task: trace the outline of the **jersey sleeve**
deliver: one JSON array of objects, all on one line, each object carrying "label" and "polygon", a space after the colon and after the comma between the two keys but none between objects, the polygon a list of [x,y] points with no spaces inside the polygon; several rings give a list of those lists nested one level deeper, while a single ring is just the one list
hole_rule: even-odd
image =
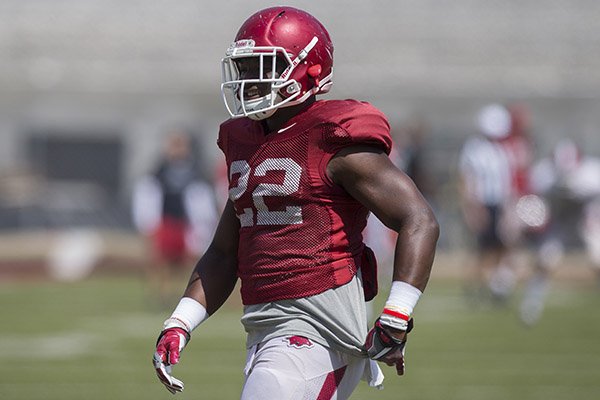
[{"label": "jersey sleeve", "polygon": [[226,124],[221,124],[220,128],[219,126],[219,131],[217,140],[217,144],[218,146],[225,155],[227,154],[227,136],[226,132],[227,132]]},{"label": "jersey sleeve", "polygon": [[327,152],[333,155],[346,147],[361,145],[365,145],[377,147],[383,150],[386,154],[390,154],[392,147],[392,139],[390,135],[390,126],[388,121],[384,114],[376,108],[367,103],[361,102],[344,102],[342,111],[330,119],[331,126],[324,130],[323,141],[323,145]]}]

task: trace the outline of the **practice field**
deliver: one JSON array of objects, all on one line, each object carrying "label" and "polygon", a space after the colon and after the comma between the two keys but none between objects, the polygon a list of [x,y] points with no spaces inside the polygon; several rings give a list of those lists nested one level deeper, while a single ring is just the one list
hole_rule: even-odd
[{"label": "practice field", "polygon": [[[525,399],[537,400],[564,399],[600,399],[600,291],[594,282],[571,282],[554,285],[546,313],[538,325],[532,328],[525,328],[517,321],[514,303],[506,308],[469,308],[463,299],[458,280],[433,278],[426,294],[418,305],[416,325],[407,348],[407,376],[397,378],[390,367],[384,366],[386,375],[385,390],[377,391],[362,383],[352,399],[486,400]],[[158,311],[149,304],[143,281],[135,277],[96,276],[80,283],[64,284],[38,282],[0,283],[0,399],[15,400],[71,400],[166,399],[173,398],[155,378],[150,361],[158,329],[169,311]],[[199,329],[183,355],[182,365],[175,369],[175,375],[185,381],[186,389],[178,399],[239,399],[245,353],[243,347],[244,334],[239,321],[240,307],[232,301]]]}]

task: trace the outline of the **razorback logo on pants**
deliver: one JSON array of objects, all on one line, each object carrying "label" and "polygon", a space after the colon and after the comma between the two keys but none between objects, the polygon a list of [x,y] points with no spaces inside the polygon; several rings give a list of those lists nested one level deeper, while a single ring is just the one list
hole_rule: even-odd
[{"label": "razorback logo on pants", "polygon": [[297,336],[292,336],[284,338],[283,340],[286,341],[289,347],[293,347],[300,348],[305,347],[309,348],[313,347],[313,343],[308,338],[301,336],[299,336],[295,335]]}]

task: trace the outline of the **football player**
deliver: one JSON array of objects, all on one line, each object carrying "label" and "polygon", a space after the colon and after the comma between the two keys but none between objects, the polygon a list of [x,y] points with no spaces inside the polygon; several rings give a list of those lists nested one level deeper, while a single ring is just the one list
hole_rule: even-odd
[{"label": "football player", "polygon": [[210,184],[200,177],[198,158],[193,154],[190,134],[183,129],[173,128],[167,134],[163,151],[154,170],[140,178],[135,185],[132,198],[132,215],[135,226],[147,241],[151,251],[150,266],[147,271],[153,294],[158,295],[161,305],[168,304],[175,298],[179,296],[180,292],[173,292],[174,284],[181,273],[185,272],[183,268],[189,260],[196,258],[207,248],[218,219],[217,207],[213,190]]},{"label": "football player", "polygon": [[519,317],[526,326],[534,326],[542,317],[554,272],[562,263],[567,246],[578,244],[579,239],[584,242],[589,258],[594,261],[594,242],[600,243],[594,225],[598,226],[593,213],[594,206],[600,197],[600,159],[587,155],[571,138],[563,138],[555,146],[551,155],[535,163],[531,171],[530,179],[532,192],[530,198],[537,199],[537,207],[524,207],[522,220],[527,222],[540,220],[544,223],[528,224],[538,229],[529,232],[535,246],[535,260],[533,273],[528,279],[519,308]]},{"label": "football player", "polygon": [[[292,7],[274,7],[258,11],[243,23],[222,61],[223,74],[222,93],[230,118],[221,125],[217,144],[226,156],[229,180],[229,198],[209,249],[198,261],[180,303],[165,322],[154,354],[154,365],[160,381],[173,393],[183,390],[183,383],[172,376],[170,368],[176,363],[193,330],[217,310],[230,295],[239,277],[244,310],[242,321],[247,333],[247,361],[241,399],[347,399],[363,376],[374,386],[381,385],[382,375],[374,359],[395,366],[398,374],[404,374],[404,349],[407,333],[412,327],[412,312],[428,281],[440,228],[429,206],[411,180],[392,163],[388,156],[392,145],[387,118],[368,103],[352,100],[317,101],[315,96],[328,92],[332,85],[333,46],[328,32],[314,16]],[[361,234],[370,211],[398,233],[392,285],[388,300],[374,327],[368,332],[365,302],[376,294],[376,266],[372,251],[364,245]]]},{"label": "football player", "polygon": [[514,283],[513,271],[510,263],[508,237],[505,231],[507,216],[507,205],[510,204],[512,192],[512,166],[507,152],[503,143],[508,139],[511,127],[511,115],[505,106],[500,104],[490,104],[482,107],[477,116],[477,133],[466,140],[461,150],[459,165],[460,178],[459,187],[461,212],[466,225],[476,243],[475,255],[471,263],[466,290],[467,299],[475,306],[479,306],[483,300],[491,300],[498,305],[506,305]]}]

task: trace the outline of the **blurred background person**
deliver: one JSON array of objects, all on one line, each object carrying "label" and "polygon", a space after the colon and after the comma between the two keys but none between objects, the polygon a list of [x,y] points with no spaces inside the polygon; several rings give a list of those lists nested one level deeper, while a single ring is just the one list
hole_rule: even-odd
[{"label": "blurred background person", "polygon": [[151,248],[152,259],[147,267],[150,285],[153,295],[157,294],[162,305],[169,306],[176,295],[174,281],[188,274],[187,264],[204,252],[212,236],[217,220],[217,206],[214,192],[210,184],[203,179],[197,157],[193,151],[192,138],[186,131],[179,129],[172,129],[167,136],[162,154],[153,172],[142,177],[135,185],[132,202],[133,221],[138,231],[146,237]]},{"label": "blurred background person", "polygon": [[413,115],[403,124],[399,128],[400,132],[399,135],[401,160],[398,167],[403,169],[406,174],[411,178],[417,187],[428,201],[435,208],[435,199],[436,191],[434,174],[431,167],[431,161],[428,157],[427,141],[430,131],[430,127],[424,116],[420,115]]},{"label": "blurred background person", "polygon": [[[535,148],[532,136],[530,111],[528,105],[523,102],[510,102],[505,107],[510,119],[510,129],[507,136],[498,140],[499,145],[507,157],[509,172],[509,192],[503,210],[499,226],[500,235],[506,247],[506,252],[502,261],[491,277],[490,285],[503,297],[507,297],[516,285],[518,277],[519,267],[527,267],[527,260],[518,257],[521,250],[528,251],[527,233],[532,229],[537,229],[537,226],[532,226],[527,218],[523,219],[519,217],[525,210],[525,206],[531,205],[529,197],[531,190],[529,180],[533,161],[535,157]],[[518,205],[521,213],[517,212]]]},{"label": "blurred background person", "polygon": [[585,244],[587,254],[596,275],[598,285],[600,288],[600,195],[599,195],[585,205],[581,230],[583,240]]},{"label": "blurred background person", "polygon": [[511,127],[511,118],[507,109],[499,104],[490,104],[481,109],[477,117],[478,134],[468,139],[462,148],[459,164],[460,180],[459,184],[460,204],[464,222],[475,240],[476,250],[465,288],[468,300],[476,302],[490,298],[497,301],[504,301],[512,289],[513,277],[509,267],[503,264],[507,261],[508,247],[501,228],[502,219],[511,197],[511,168],[509,159],[500,141],[508,137]]},{"label": "blurred background person", "polygon": [[531,118],[528,106],[522,102],[512,102],[507,105],[506,108],[510,116],[510,130],[509,134],[505,139],[500,141],[509,159],[509,163],[511,170],[511,190],[513,199],[517,199],[529,193],[530,189],[529,179],[530,171],[535,155],[535,151],[531,128]]},{"label": "blurred background person", "polygon": [[520,207],[521,218],[530,221],[529,225],[540,227],[531,233],[535,244],[535,257],[534,270],[527,283],[519,311],[520,319],[527,325],[534,325],[542,315],[551,279],[552,271],[563,263],[566,248],[578,246],[585,242],[587,254],[592,262],[596,261],[599,236],[598,202],[600,198],[600,159],[584,154],[581,148],[570,138],[565,138],[557,143],[550,156],[542,159],[535,164],[531,172],[531,188],[536,200],[529,200],[530,207]]}]

